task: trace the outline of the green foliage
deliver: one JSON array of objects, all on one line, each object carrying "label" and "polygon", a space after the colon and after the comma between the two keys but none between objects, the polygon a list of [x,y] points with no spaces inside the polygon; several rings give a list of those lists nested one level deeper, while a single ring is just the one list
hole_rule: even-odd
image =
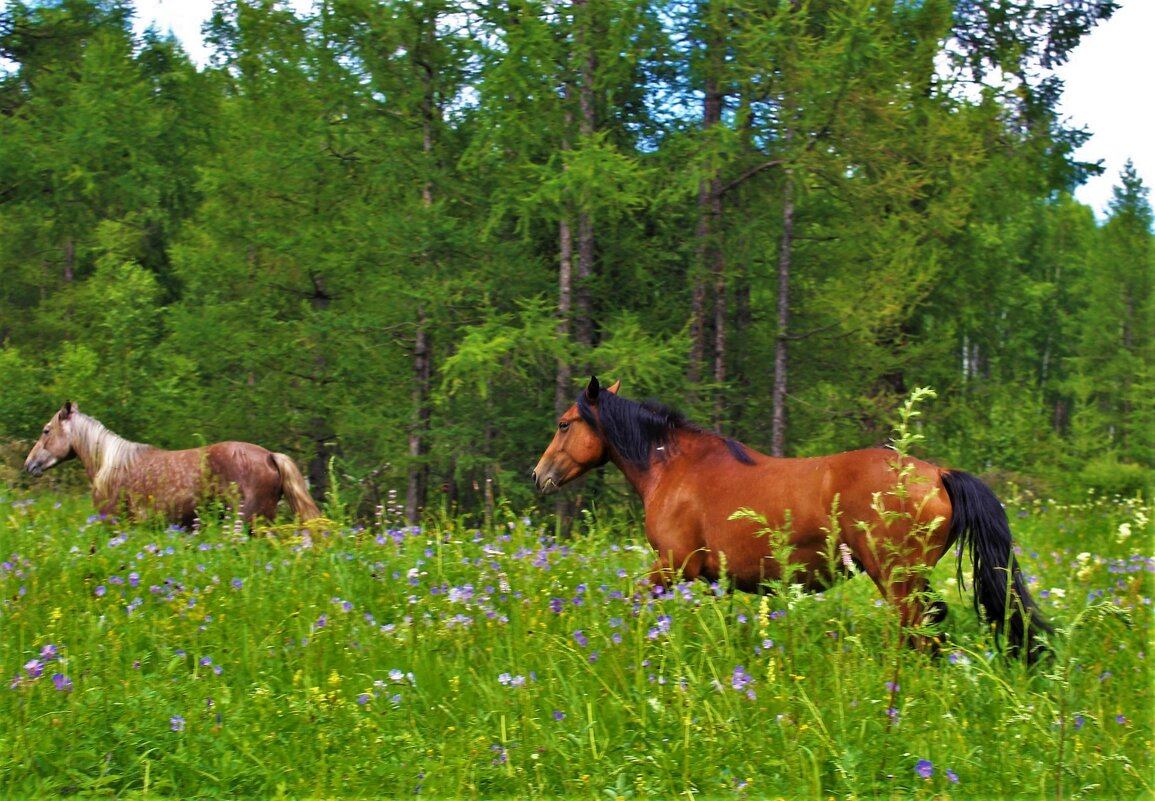
[{"label": "green foliage", "polygon": [[33,360],[26,359],[17,348],[0,348],[0,376],[4,377],[5,389],[0,394],[0,434],[9,438],[31,438],[38,435],[39,428],[47,419],[47,412],[37,413],[33,410],[50,408],[52,400],[41,386],[41,375]]},{"label": "green foliage", "polygon": [[[688,405],[693,416],[764,449],[769,441],[777,345],[788,347],[787,453],[807,455],[881,443],[909,387],[932,384],[941,396],[924,423],[929,456],[972,469],[1035,476],[1058,488],[1090,464],[1121,476],[1155,467],[1155,271],[1147,190],[1129,167],[1104,225],[1067,194],[1082,167],[1068,162],[1080,134],[1063,129],[1056,112],[1059,93],[1046,74],[1110,8],[1098,3],[1065,15],[1038,1],[1006,11],[991,3],[644,4],[607,0],[562,6],[340,1],[301,14],[280,3],[220,3],[208,29],[213,62],[198,70],[175,42],[152,32],[133,37],[128,2],[74,0],[64,3],[9,3],[0,37],[0,371],[9,386],[0,402],[0,439],[25,439],[67,397],[129,437],[173,447],[220,439],[250,439],[300,457],[320,498],[334,475],[356,483],[342,498],[366,514],[380,501],[385,475],[425,471],[447,508],[481,509],[494,481],[519,502],[529,502],[525,468],[539,448],[555,397],[576,381],[563,368],[623,379],[626,391]],[[787,197],[794,212],[787,330],[778,330],[778,267]],[[691,388],[691,309],[709,308],[700,337],[719,358]],[[558,275],[565,247],[574,269],[564,321]],[[702,123],[705,95],[719,102],[716,122]],[[613,500],[612,488],[591,482],[589,498]],[[416,487],[414,505],[443,505]],[[719,205],[706,212],[702,192],[717,191]]]},{"label": "green foliage", "polygon": [[637,590],[653,556],[648,547],[596,525],[585,537],[562,543],[544,533],[553,527],[499,503],[491,527],[478,528],[450,515],[419,530],[403,525],[389,504],[368,527],[305,532],[285,528],[275,537],[237,535],[228,518],[189,532],[87,521],[87,503],[4,494],[0,522],[0,672],[5,678],[0,707],[0,792],[13,798],[69,794],[290,797],[543,797],[670,797],[689,792],[713,798],[795,797],[975,798],[1006,797],[1050,799],[1086,792],[1115,798],[1150,794],[1152,679],[1149,658],[1153,564],[1143,545],[1151,534],[1151,506],[1135,501],[1010,506],[1034,594],[1059,628],[1053,663],[1035,673],[998,657],[955,580],[953,559],[943,559],[934,581],[951,588],[950,644],[937,662],[897,645],[892,611],[876,604],[877,590],[861,576],[817,596],[786,592],[776,596],[728,595],[699,581],[657,597]]},{"label": "green foliage", "polygon": [[1155,489],[1151,471],[1146,467],[1136,464],[1121,462],[1111,455],[1104,455],[1095,458],[1084,465],[1072,483],[1074,487],[1084,487],[1097,496],[1105,498],[1122,498],[1140,496],[1151,497]]}]

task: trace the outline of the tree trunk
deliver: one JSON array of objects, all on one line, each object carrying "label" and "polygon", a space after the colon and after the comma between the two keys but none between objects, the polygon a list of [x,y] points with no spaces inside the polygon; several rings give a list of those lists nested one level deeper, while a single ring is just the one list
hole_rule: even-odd
[{"label": "tree trunk", "polygon": [[[568,341],[571,335],[573,262],[573,236],[568,217],[563,217],[559,224],[559,280],[557,337],[564,341]],[[563,356],[558,360],[555,382],[555,411],[559,416],[572,402],[572,371],[567,357]]]},{"label": "tree trunk", "polygon": [[789,280],[790,275],[794,221],[793,181],[791,173],[788,169],[783,191],[783,215],[778,267],[777,335],[775,349],[775,370],[772,394],[772,413],[771,456],[781,457],[785,455],[786,404],[788,384],[787,380],[790,315]]},{"label": "tree trunk", "polygon": [[412,525],[419,523],[426,498],[429,468],[424,458],[428,452],[427,435],[430,426],[431,414],[430,404],[431,368],[428,321],[423,305],[417,309],[417,324],[414,345],[414,390],[413,394],[414,418],[410,429],[408,441],[409,466],[406,502],[406,519]]},{"label": "tree trunk", "polygon": [[[708,336],[708,283],[712,277],[715,288],[724,284],[724,271],[721,251],[717,242],[722,204],[722,185],[715,165],[710,175],[700,182],[698,199],[699,217],[696,233],[697,267],[692,284],[690,326],[691,348],[687,377],[692,394],[705,376]],[[711,66],[705,80],[703,110],[703,130],[707,142],[711,130],[721,122],[724,99],[718,74],[721,68],[721,47],[713,40],[707,43],[706,61]],[[717,332],[715,332],[715,357],[717,353]],[[716,301],[715,324],[718,309]],[[715,358],[715,374],[718,368]]]},{"label": "tree trunk", "polygon": [[[594,273],[595,237],[592,218],[588,209],[578,209],[577,220],[577,261],[576,282],[574,294],[574,332],[581,355],[583,372],[589,372],[588,354],[594,343],[594,331],[590,282]],[[590,41],[590,27],[592,23],[588,16],[587,0],[574,0],[575,10],[586,11],[576,22],[575,42],[579,61],[578,97],[579,101],[579,134],[586,140],[593,135],[597,127],[595,100],[593,87],[597,65],[596,55]]]},{"label": "tree trunk", "polygon": [[[425,458],[429,450],[428,439],[432,415],[431,400],[432,371],[430,322],[424,305],[419,305],[416,314],[416,327],[414,343],[414,391],[413,395],[414,417],[409,433],[408,452],[410,459],[408,474],[406,505],[406,518],[411,525],[417,525],[427,500],[429,468]],[[435,123],[439,113],[435,92],[435,76],[429,66],[423,65],[422,79],[424,84],[422,104],[422,147],[426,176],[421,186],[421,203],[427,213],[434,203],[432,175],[434,155]],[[433,49],[436,32],[436,10],[425,27],[426,35],[423,45],[429,52]],[[425,258],[431,269],[434,256],[425,253]]]}]

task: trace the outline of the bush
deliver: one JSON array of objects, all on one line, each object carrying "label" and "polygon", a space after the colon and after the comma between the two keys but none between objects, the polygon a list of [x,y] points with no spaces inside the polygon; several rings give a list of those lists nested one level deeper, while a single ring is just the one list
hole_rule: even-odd
[{"label": "bush", "polygon": [[1115,456],[1111,455],[1097,458],[1087,463],[1078,476],[1077,483],[1100,497],[1133,497],[1139,494],[1150,499],[1153,488],[1151,471],[1138,464],[1119,462]]}]

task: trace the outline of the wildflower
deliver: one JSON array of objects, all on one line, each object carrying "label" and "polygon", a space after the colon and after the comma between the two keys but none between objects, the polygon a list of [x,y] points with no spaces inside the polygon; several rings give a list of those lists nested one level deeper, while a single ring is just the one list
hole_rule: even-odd
[{"label": "wildflower", "polygon": [[1125,715],[1121,714],[1117,714],[1115,719],[1117,724],[1122,725],[1128,725],[1128,720]]},{"label": "wildflower", "polygon": [[51,643],[44,646],[41,651],[40,658],[46,661],[50,661],[56,658],[58,654],[57,646]]},{"label": "wildflower", "polygon": [[491,746],[491,750],[497,754],[492,761],[492,764],[496,765],[505,764],[508,760],[508,752],[504,747],[496,743],[495,745]]},{"label": "wildflower", "polygon": [[966,654],[960,651],[953,651],[948,657],[948,661],[952,664],[960,664],[965,665],[970,664],[970,661]]},{"label": "wildflower", "polygon": [[842,563],[847,571],[852,574],[856,572],[852,554],[845,542],[839,542],[838,547]]},{"label": "wildflower", "polygon": [[1131,527],[1129,522],[1123,522],[1118,527],[1118,531],[1116,541],[1121,544],[1131,536]]},{"label": "wildflower", "polygon": [[184,730],[186,721],[181,715],[175,715],[170,718],[170,726],[172,731],[177,732],[181,732]]},{"label": "wildflower", "polygon": [[955,784],[959,783],[959,777],[950,769],[946,769],[945,773],[947,778],[950,782]]},{"label": "wildflower", "polygon": [[588,639],[582,630],[576,630],[573,635],[574,639],[580,647],[584,649],[584,648],[588,647]]},{"label": "wildflower", "polygon": [[243,580],[239,578],[234,578],[231,583],[232,588],[235,590],[239,590],[243,588]]},{"label": "wildflower", "polygon": [[56,689],[63,692],[70,692],[73,687],[73,683],[68,677],[61,673],[55,673],[52,677],[52,681]]},{"label": "wildflower", "polygon": [[39,659],[32,659],[24,665],[28,678],[34,680],[40,677],[43,673],[44,665]]},{"label": "wildflower", "polygon": [[755,681],[753,677],[745,671],[744,666],[738,665],[733,670],[731,682],[732,688],[737,691],[742,691],[747,689]]},{"label": "wildflower", "polygon": [[896,683],[887,681],[885,685],[888,692],[893,694],[897,694],[900,690],[900,686]]},{"label": "wildflower", "polygon": [[363,706],[369,703],[372,697],[369,693],[362,693],[357,696],[356,701],[358,704]]},{"label": "wildflower", "polygon": [[923,779],[928,779],[932,777],[934,773],[934,769],[933,762],[923,759],[916,764],[915,769],[916,773]]},{"label": "wildflower", "polygon": [[95,588],[94,593],[96,597],[103,597],[106,593],[106,587],[103,585],[99,585]]},{"label": "wildflower", "polygon": [[560,722],[566,718],[566,714],[559,710],[553,710],[553,719]]}]

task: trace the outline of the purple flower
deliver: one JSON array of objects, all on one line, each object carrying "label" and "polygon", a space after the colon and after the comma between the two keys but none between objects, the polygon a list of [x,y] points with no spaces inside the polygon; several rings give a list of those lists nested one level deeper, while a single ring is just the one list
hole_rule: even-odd
[{"label": "purple flower", "polygon": [[243,580],[239,578],[234,578],[231,583],[232,588],[235,590],[239,590],[243,588]]},{"label": "purple flower", "polygon": [[73,683],[68,677],[61,673],[55,673],[52,677],[52,681],[56,689],[63,692],[70,692],[73,688]]},{"label": "purple flower", "polygon": [[42,661],[38,659],[32,659],[24,665],[25,670],[29,679],[38,679],[42,674],[44,669],[44,665]]},{"label": "purple flower", "polygon": [[555,613],[559,613],[563,610],[565,605],[563,600],[555,597],[550,600],[549,605],[550,610]]},{"label": "purple flower", "polygon": [[750,687],[755,681],[753,677],[745,671],[744,666],[738,665],[733,670],[731,683],[734,690],[740,692],[744,691],[752,701],[755,697],[754,692]]},{"label": "purple flower", "polygon": [[185,719],[179,715],[175,715],[170,718],[170,726],[172,731],[177,732],[182,732],[185,727]]},{"label": "purple flower", "polygon": [[98,585],[95,589],[94,593],[96,597],[103,597],[106,592],[106,587],[103,585]]},{"label": "purple flower", "polygon": [[588,639],[582,630],[576,630],[573,635],[574,639],[580,647],[584,649],[584,648],[588,647]]},{"label": "purple flower", "polygon": [[363,706],[369,703],[371,699],[371,695],[368,693],[363,693],[358,695],[356,701],[358,704]]},{"label": "purple flower", "polygon": [[556,721],[560,721],[566,719],[566,714],[559,710],[553,710],[553,719]]},{"label": "purple flower", "polygon": [[1128,721],[1125,715],[1121,714],[1117,714],[1115,719],[1117,724],[1122,725],[1127,725]]},{"label": "purple flower", "polygon": [[915,765],[915,771],[922,779],[928,779],[932,777],[934,773],[934,769],[933,762],[923,759]]},{"label": "purple flower", "polygon": [[51,643],[44,646],[41,651],[40,658],[46,661],[50,661],[56,658],[58,654],[57,646]]},{"label": "purple flower", "polygon": [[946,769],[945,773],[947,778],[950,782],[955,784],[959,783],[959,779],[957,775],[950,769]]},{"label": "purple flower", "polygon": [[887,681],[885,685],[888,692],[896,694],[900,691],[900,685],[891,681]]}]

